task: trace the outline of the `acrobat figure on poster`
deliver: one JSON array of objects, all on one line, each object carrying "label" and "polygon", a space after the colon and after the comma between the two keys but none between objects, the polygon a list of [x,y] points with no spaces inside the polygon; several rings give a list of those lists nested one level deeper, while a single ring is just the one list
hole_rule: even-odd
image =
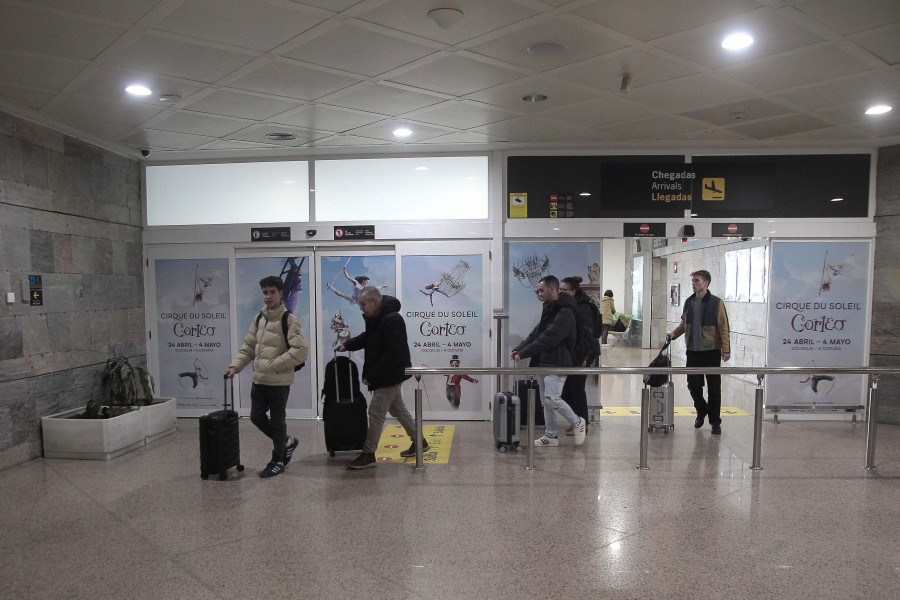
[{"label": "acrobat figure on poster", "polygon": [[455,295],[461,291],[466,287],[465,278],[467,272],[470,268],[469,263],[462,260],[449,272],[442,273],[441,277],[437,282],[425,286],[424,290],[418,290],[429,298],[430,303],[433,307],[433,297],[436,292],[441,294],[449,298]]},{"label": "acrobat figure on poster", "polygon": [[[346,264],[342,269],[343,276],[353,285],[352,295],[345,294],[334,287],[334,280],[327,284],[328,289],[340,297],[345,299],[352,304],[358,305],[359,301],[359,292],[369,284],[370,278],[364,275],[353,277],[349,276]],[[387,288],[387,285],[372,286],[382,288]]]},{"label": "acrobat figure on poster", "polygon": [[183,372],[178,374],[179,381],[184,389],[184,385],[179,379],[186,377],[192,379],[192,388],[198,387],[200,378],[204,380],[208,379],[205,367],[199,359],[194,359],[194,367],[192,371]]},{"label": "acrobat figure on poster", "polygon": [[[798,381],[802,384],[809,382],[813,393],[819,394],[819,384],[823,381],[830,382],[830,386],[823,392],[826,396],[833,390],[835,377],[831,375],[823,374],[825,375],[813,375],[807,374]],[[811,361],[806,366],[816,367],[815,361]]]},{"label": "acrobat figure on poster", "polygon": [[594,262],[593,264],[587,267],[588,274],[589,280],[590,285],[600,285],[601,273],[602,269],[598,263]]},{"label": "acrobat figure on poster", "polygon": [[[464,380],[474,383],[478,383],[478,380],[471,377],[465,374],[452,375],[454,376],[446,375],[446,393],[448,401],[454,409],[458,409],[460,405],[461,395],[461,381]],[[457,369],[460,365],[459,355],[453,355],[450,361],[450,366]]]}]

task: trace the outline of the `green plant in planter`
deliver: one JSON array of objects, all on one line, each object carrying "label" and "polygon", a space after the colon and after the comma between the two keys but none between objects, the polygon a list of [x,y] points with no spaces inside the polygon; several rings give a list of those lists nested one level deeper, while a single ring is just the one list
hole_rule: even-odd
[{"label": "green plant in planter", "polygon": [[110,417],[116,408],[121,409],[150,404],[153,396],[154,383],[151,375],[145,368],[138,366],[133,366],[126,355],[115,355],[107,360],[101,375],[101,382],[102,394],[97,398],[91,399],[86,406],[85,413],[85,418],[105,418]]}]

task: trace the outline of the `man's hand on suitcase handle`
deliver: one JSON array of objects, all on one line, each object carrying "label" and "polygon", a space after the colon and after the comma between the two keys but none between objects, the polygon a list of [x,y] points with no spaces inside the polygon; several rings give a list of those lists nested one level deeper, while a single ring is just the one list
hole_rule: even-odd
[{"label": "man's hand on suitcase handle", "polygon": [[234,367],[229,366],[225,371],[224,376],[225,379],[228,379],[233,378],[237,371]]}]

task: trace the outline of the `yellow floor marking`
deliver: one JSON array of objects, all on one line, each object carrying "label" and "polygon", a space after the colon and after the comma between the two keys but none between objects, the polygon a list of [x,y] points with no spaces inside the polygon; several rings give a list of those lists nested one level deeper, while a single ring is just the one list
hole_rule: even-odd
[{"label": "yellow floor marking", "polygon": [[[602,416],[606,415],[611,416],[640,416],[640,407],[604,407],[598,412]],[[734,416],[751,416],[750,413],[735,407],[726,407],[722,406],[720,413],[721,415]],[[692,407],[680,407],[676,406],[674,409],[674,416],[696,416],[696,410]]]},{"label": "yellow floor marking", "polygon": [[[407,450],[412,443],[401,424],[389,424],[382,433],[376,452],[376,461],[381,462],[415,463],[415,456],[407,459],[400,456],[400,452]],[[423,433],[431,447],[423,456],[423,463],[428,464],[448,464],[455,426],[447,424],[423,424]]]}]

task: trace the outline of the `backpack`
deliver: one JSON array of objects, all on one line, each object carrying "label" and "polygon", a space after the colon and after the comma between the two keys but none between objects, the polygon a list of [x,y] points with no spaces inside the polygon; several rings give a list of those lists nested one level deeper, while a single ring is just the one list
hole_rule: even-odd
[{"label": "backpack", "polygon": [[595,302],[591,301],[589,305],[592,311],[592,320],[593,338],[602,338],[602,314],[600,309]]},{"label": "backpack", "polygon": [[[286,309],[282,316],[281,321],[281,326],[286,345],[290,346],[287,341],[288,327],[288,320],[291,313],[288,311]],[[263,318],[263,314],[261,310],[257,317],[255,323],[258,330],[260,320]],[[301,370],[305,365],[305,361],[294,367],[294,372]]]},{"label": "backpack", "polygon": [[[592,343],[594,339],[593,322],[586,322],[577,309],[577,305],[576,306],[575,314],[576,318],[576,331],[577,335],[576,340],[575,347],[572,353],[573,362],[573,366],[580,367],[585,360],[593,354],[592,349]],[[577,301],[578,305],[585,304],[592,306],[596,316],[596,307],[593,302],[589,301]]]}]

